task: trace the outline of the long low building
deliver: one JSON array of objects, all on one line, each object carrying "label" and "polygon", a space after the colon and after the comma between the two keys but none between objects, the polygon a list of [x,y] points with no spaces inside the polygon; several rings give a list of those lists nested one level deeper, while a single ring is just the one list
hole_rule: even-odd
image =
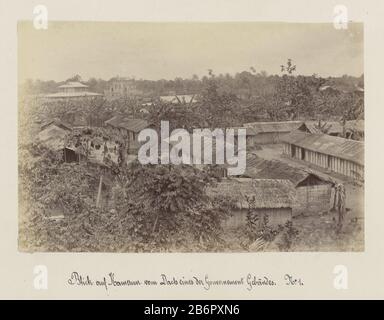
[{"label": "long low building", "polygon": [[313,134],[297,131],[285,136],[282,140],[284,144],[283,152],[286,156],[297,159],[302,160],[315,165],[360,181],[364,180],[364,142],[321,134]]},{"label": "long low building", "polygon": [[266,179],[232,178],[226,179],[218,183],[217,186],[207,188],[207,194],[211,197],[225,197],[231,200],[233,205],[231,216],[222,222],[222,226],[226,228],[245,226],[248,220],[247,215],[250,209],[259,216],[259,223],[267,214],[270,225],[275,226],[284,224],[292,219],[292,209],[295,199],[295,192],[293,184],[288,180]]},{"label": "long low building", "polygon": [[280,143],[282,138],[286,135],[299,128],[304,123],[301,121],[285,121],[281,122],[260,122],[246,123],[242,126],[247,129],[247,146],[252,147],[256,145],[263,144],[271,144]]},{"label": "long low building", "polygon": [[310,170],[306,170],[292,166],[278,160],[267,160],[259,158],[254,155],[249,155],[247,158],[247,166],[246,171],[243,176],[254,179],[268,179],[289,180],[293,185],[295,189],[295,201],[292,208],[293,216],[304,214],[306,215],[317,214],[331,210],[331,196],[334,184],[334,182],[325,174],[321,176]]}]

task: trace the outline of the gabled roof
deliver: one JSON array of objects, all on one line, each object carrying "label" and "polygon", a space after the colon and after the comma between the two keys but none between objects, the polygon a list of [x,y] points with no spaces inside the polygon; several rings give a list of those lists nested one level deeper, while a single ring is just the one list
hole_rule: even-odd
[{"label": "gabled roof", "polygon": [[327,179],[323,178],[319,176],[310,170],[305,170],[295,167],[289,165],[281,161],[277,160],[265,160],[260,158],[253,155],[247,157],[247,162],[246,171],[244,175],[255,179],[282,179],[291,181],[295,187],[304,181],[311,177],[317,180],[320,184],[333,183]]},{"label": "gabled roof", "polygon": [[114,127],[117,128],[123,128],[133,132],[137,133],[146,128],[150,125],[149,124],[146,120],[140,119],[135,119],[127,117],[119,116],[114,116],[114,117],[106,121],[105,120],[105,125],[109,125]]},{"label": "gabled roof", "polygon": [[234,201],[236,208],[245,209],[249,208],[249,204],[248,199],[254,199],[254,208],[292,208],[295,197],[295,192],[293,184],[287,180],[265,179],[227,179],[220,182],[214,187],[207,188],[207,194],[212,197],[217,196],[224,196]]},{"label": "gabled roof", "polygon": [[334,156],[343,159],[354,162],[361,165],[364,165],[364,142],[358,141],[332,136],[325,134],[313,134],[299,131],[295,131],[286,136],[282,137],[282,141],[313,151]]},{"label": "gabled roof", "polygon": [[70,130],[61,126],[52,125],[53,123],[54,122],[51,123],[46,126],[39,132],[37,137],[39,141],[51,149],[55,150],[59,150],[64,148],[65,141],[65,137],[68,133]]},{"label": "gabled roof", "polygon": [[261,122],[245,123],[243,126],[247,128],[252,128],[255,133],[281,132],[290,132],[300,127],[303,123],[302,121],[284,121],[280,122]]},{"label": "gabled roof", "polygon": [[71,126],[69,125],[57,118],[56,118],[48,121],[41,126],[41,130],[43,130],[52,125],[54,125],[68,131],[72,130]]}]

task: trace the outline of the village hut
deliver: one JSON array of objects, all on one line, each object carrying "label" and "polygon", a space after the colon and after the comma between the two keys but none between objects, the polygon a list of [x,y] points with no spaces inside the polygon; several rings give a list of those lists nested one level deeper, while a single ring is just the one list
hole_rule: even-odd
[{"label": "village hut", "polygon": [[293,208],[293,216],[304,214],[308,215],[313,214],[318,214],[329,211],[331,207],[332,187],[333,189],[334,183],[325,174],[321,176],[310,170],[305,170],[291,166],[279,160],[265,160],[255,156],[247,158],[247,168],[244,176],[256,179],[280,179],[289,180],[293,185],[295,189],[295,200]]},{"label": "village hut", "polygon": [[128,151],[131,153],[137,153],[140,146],[140,144],[138,140],[138,136],[141,130],[150,127],[149,123],[146,120],[133,118],[119,115],[117,115],[104,122],[104,126],[112,132],[118,135],[123,135],[127,137],[128,141]]},{"label": "village hut", "polygon": [[41,130],[38,134],[38,141],[47,147],[53,150],[63,152],[63,160],[66,162],[76,162],[80,161],[81,155],[77,152],[76,148],[69,146],[65,145],[65,136],[72,131],[71,126],[58,119],[54,119],[49,121],[42,125]]},{"label": "village hut", "polygon": [[243,127],[247,128],[247,146],[252,147],[257,145],[270,144],[274,144],[281,143],[281,138],[285,135],[299,128],[303,123],[302,121],[286,121],[282,122],[262,122],[244,123]]},{"label": "village hut", "polygon": [[226,179],[218,183],[216,187],[211,187],[207,189],[207,194],[212,197],[225,197],[233,202],[232,215],[227,219],[223,221],[223,227],[230,228],[244,226],[247,224],[247,213],[251,208],[253,213],[257,213],[260,220],[267,214],[269,223],[274,226],[283,225],[292,218],[292,209],[294,202],[295,192],[292,183],[288,180],[265,179],[233,178],[231,179]]}]

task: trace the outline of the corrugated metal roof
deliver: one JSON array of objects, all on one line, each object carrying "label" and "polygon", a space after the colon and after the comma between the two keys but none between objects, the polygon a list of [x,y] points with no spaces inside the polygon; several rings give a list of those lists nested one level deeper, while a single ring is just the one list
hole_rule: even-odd
[{"label": "corrugated metal roof", "polygon": [[223,195],[233,200],[238,208],[248,208],[249,206],[247,199],[255,197],[255,208],[291,208],[294,201],[295,191],[293,184],[289,180],[271,179],[242,179],[227,179],[217,184],[217,186],[208,188],[207,191],[208,195],[213,196],[219,196]]},{"label": "corrugated metal roof", "polygon": [[261,122],[245,123],[243,126],[247,128],[251,128],[253,129],[255,133],[259,133],[278,132],[290,132],[300,127],[303,123],[302,121],[287,121],[283,122]]},{"label": "corrugated metal roof", "polygon": [[147,121],[142,119],[133,119],[128,117],[114,116],[114,117],[106,121],[105,122],[106,125],[110,125],[117,128],[123,128],[133,132],[137,133],[144,129],[148,127],[149,125]]},{"label": "corrugated metal roof", "polygon": [[332,136],[325,134],[314,134],[296,131],[282,138],[283,141],[306,149],[324,154],[330,155],[357,163],[364,166],[364,142],[358,141]]}]

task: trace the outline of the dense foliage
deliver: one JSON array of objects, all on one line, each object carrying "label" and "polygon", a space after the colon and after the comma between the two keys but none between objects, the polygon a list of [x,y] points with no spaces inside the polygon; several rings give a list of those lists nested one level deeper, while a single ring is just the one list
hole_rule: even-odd
[{"label": "dense foliage", "polygon": [[[200,250],[205,249],[216,250],[220,247],[221,221],[228,213],[229,204],[223,199],[210,199],[205,194],[205,187],[216,182],[215,176],[211,171],[199,170],[190,166],[164,166],[142,165],[136,162],[126,167],[115,168],[108,173],[85,162],[68,164],[63,162],[60,154],[49,150],[40,145],[29,145],[21,148],[20,181],[20,202],[22,210],[22,219],[20,219],[20,245],[24,250],[73,251],[83,250],[87,251],[161,251]],[[109,202],[102,206],[96,206],[97,188],[101,174],[112,177],[109,184],[103,192],[108,193]],[[55,211],[65,215],[65,219],[54,220]]]},{"label": "dense foliage", "polygon": [[[44,114],[48,117],[56,116],[71,122],[75,122],[74,115],[81,114],[84,122],[88,125],[97,126],[117,113],[146,118],[155,121],[160,117],[175,121],[179,127],[190,127],[207,125],[212,127],[241,125],[246,122],[263,120],[267,121],[290,120],[326,120],[330,118],[351,120],[364,118],[364,107],[363,95],[356,88],[364,89],[364,76],[356,77],[348,76],[323,78],[317,75],[307,76],[295,74],[299,71],[290,59],[282,67],[281,75],[269,75],[265,72],[257,72],[253,67],[248,71],[243,71],[234,75],[217,75],[210,69],[208,75],[199,79],[196,75],[189,79],[161,80],[153,81],[136,79],[132,80],[138,90],[142,92],[143,97],[153,102],[152,107],[143,104],[143,99],[135,97],[124,97],[110,101],[100,98],[89,100],[84,103],[52,102],[43,104],[40,108],[45,107]],[[52,88],[63,83],[46,82],[38,80],[28,80],[21,86],[19,91],[25,96],[52,92]],[[192,105],[180,100],[177,106],[157,100],[160,95],[190,94],[195,96],[197,102]],[[93,78],[85,81],[91,91],[103,93],[107,89],[108,81]],[[81,80],[81,76],[74,76],[72,80]],[[330,89],[323,90],[326,86]],[[146,112],[142,113],[143,108]]]},{"label": "dense foliage", "polygon": [[[51,92],[61,83],[28,80],[22,87],[19,110],[19,141],[20,249],[31,251],[217,251],[229,246],[223,242],[221,222],[229,216],[231,204],[223,197],[210,198],[206,194],[205,189],[218,181],[218,175],[214,168],[199,170],[192,166],[152,165],[141,165],[136,162],[127,164],[128,138],[122,134],[113,133],[102,127],[103,122],[116,114],[146,119],[155,128],[159,127],[161,120],[170,120],[171,129],[178,128],[190,129],[203,127],[222,128],[236,126],[252,121],[301,120],[319,119],[319,129],[326,133],[327,125],[322,120],[337,119],[348,120],[364,118],[364,96],[354,90],[358,86],[363,89],[363,77],[322,78],[315,75],[309,76],[296,75],[296,66],[289,59],[287,64],[282,66],[282,75],[268,75],[264,72],[257,73],[253,68],[234,75],[215,75],[212,70],[200,80],[196,75],[189,79],[161,80],[155,81],[135,80],[138,89],[151,98],[152,104],[143,104],[143,100],[135,98],[123,98],[109,101],[101,97],[74,101],[47,101],[35,95]],[[83,161],[65,164],[62,151],[51,150],[35,142],[36,134],[43,123],[56,117],[73,126],[84,127],[73,131],[65,138],[65,143],[75,146],[77,152],[83,156]],[[248,250],[256,242],[261,246],[276,244],[278,250],[289,250],[298,233],[291,223],[272,229],[266,216],[250,229],[241,233],[247,237],[244,248]],[[115,164],[104,157],[104,164],[94,164],[91,158],[92,148],[106,148],[107,141],[117,144],[118,160]],[[161,101],[158,96],[169,94],[194,94],[197,101],[172,103]],[[91,79],[87,83],[91,91],[104,92],[108,81]],[[98,201],[101,190],[104,197],[102,206]],[[56,215],[65,215],[65,219],[51,218]],[[80,81],[80,76],[75,76],[69,80]],[[319,90],[327,85],[331,90]],[[249,213],[250,220],[258,218]]]}]

